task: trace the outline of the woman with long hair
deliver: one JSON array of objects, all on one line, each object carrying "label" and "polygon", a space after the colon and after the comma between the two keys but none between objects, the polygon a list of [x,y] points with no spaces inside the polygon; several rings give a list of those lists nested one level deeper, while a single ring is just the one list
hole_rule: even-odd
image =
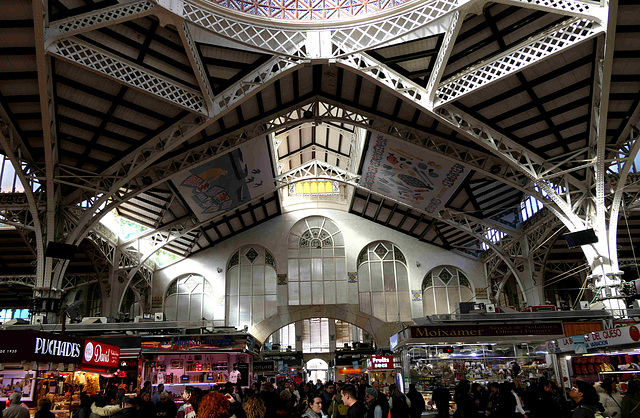
[{"label": "woman with long hair", "polygon": [[232,414],[232,410],[230,402],[227,396],[219,392],[214,391],[206,394],[202,397],[199,403],[197,415],[198,418],[230,418]]},{"label": "woman with long hair", "polygon": [[322,418],[322,399],[321,395],[317,394],[313,394],[308,397],[309,405],[307,409],[302,413],[301,418]]},{"label": "woman with long hair", "polygon": [[599,396],[600,402],[604,406],[606,415],[613,418],[620,418],[621,413],[622,399],[621,393],[618,389],[618,382],[613,378],[607,375],[600,384],[596,384],[595,388]]}]

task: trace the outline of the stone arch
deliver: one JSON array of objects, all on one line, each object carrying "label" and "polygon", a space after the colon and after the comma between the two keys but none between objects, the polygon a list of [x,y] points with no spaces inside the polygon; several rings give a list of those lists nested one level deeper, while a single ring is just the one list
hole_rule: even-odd
[{"label": "stone arch", "polygon": [[374,342],[380,347],[386,347],[391,336],[401,330],[401,324],[397,323],[386,323],[377,318],[360,311],[358,305],[289,305],[289,306],[278,306],[278,314],[272,316],[251,327],[249,332],[261,342],[266,341],[270,335],[279,329],[291,323],[305,319],[316,318],[329,318],[339,320],[350,323],[360,328],[369,334]]}]

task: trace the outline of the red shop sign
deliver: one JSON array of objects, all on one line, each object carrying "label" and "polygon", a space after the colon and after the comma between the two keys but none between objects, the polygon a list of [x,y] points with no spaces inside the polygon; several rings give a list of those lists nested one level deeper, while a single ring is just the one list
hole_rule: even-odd
[{"label": "red shop sign", "polygon": [[393,356],[372,356],[367,359],[367,370],[385,370],[394,369],[394,365]]},{"label": "red shop sign", "polygon": [[85,340],[83,353],[82,364],[116,368],[119,366],[119,361],[120,347],[115,346],[108,344],[89,340]]}]

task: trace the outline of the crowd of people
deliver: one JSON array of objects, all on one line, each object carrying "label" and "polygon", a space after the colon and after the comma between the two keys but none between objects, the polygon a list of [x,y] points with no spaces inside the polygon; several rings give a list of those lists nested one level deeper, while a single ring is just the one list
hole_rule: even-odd
[{"label": "crowd of people", "polygon": [[[426,409],[424,398],[412,383],[405,395],[395,383],[389,386],[388,395],[382,391],[379,382],[368,384],[356,380],[349,382],[308,382],[299,387],[291,381],[285,381],[278,385],[273,381],[255,384],[245,389],[231,383],[215,386],[213,390],[205,391],[187,385],[182,394],[183,403],[178,408],[171,393],[164,391],[163,385],[158,385],[157,391],[152,394],[151,383],[147,381],[137,397],[125,396],[124,388],[110,387],[104,393],[93,396],[82,395],[79,408],[73,412],[73,418],[333,418],[419,418]],[[640,418],[640,379],[631,379],[627,382],[626,393],[623,398],[618,383],[614,378],[607,377],[601,382],[592,384],[582,380],[575,380],[567,397],[555,382],[544,379],[533,380],[524,385],[519,380],[489,383],[485,386],[479,383],[462,380],[456,385],[453,395],[443,384],[434,390],[429,404],[437,410],[437,418],[449,418],[453,399],[453,418]],[[28,411],[20,406],[19,394],[10,397],[10,406],[2,412],[2,418],[28,418]],[[45,398],[40,401],[40,409],[34,418],[53,418],[50,401]]]},{"label": "crowd of people", "polygon": [[[215,386],[213,390],[205,391],[193,386],[186,386],[182,394],[183,401],[179,407],[175,404],[172,394],[164,391],[164,386],[160,384],[153,395],[150,382],[146,382],[139,395],[135,397],[125,396],[123,389],[109,388],[104,393],[90,397],[83,394],[79,407],[73,414],[73,418],[324,418],[419,418],[425,409],[424,399],[413,384],[406,395],[395,385],[390,385],[388,397],[381,389],[378,381],[371,386],[355,380],[351,382],[309,382],[298,387],[294,382],[285,381],[278,385],[273,381],[253,384],[249,389],[230,383]],[[45,415],[36,418],[51,418]]]},{"label": "crowd of people", "polygon": [[456,385],[453,395],[443,386],[434,390],[431,402],[439,409],[438,418],[447,417],[449,413],[449,400],[453,398],[455,406],[452,418],[640,418],[640,379],[630,379],[627,383],[626,395],[623,397],[619,388],[619,382],[611,377],[606,377],[603,381],[592,384],[582,380],[575,380],[566,397],[556,382],[545,379],[532,380],[525,386],[518,380],[488,383],[486,387],[478,383],[471,383],[465,379]]}]

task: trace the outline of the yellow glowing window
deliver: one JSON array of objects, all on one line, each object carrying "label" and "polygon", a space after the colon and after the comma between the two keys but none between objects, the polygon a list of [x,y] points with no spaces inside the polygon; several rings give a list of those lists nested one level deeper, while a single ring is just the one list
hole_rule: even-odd
[{"label": "yellow glowing window", "polygon": [[337,182],[327,181],[302,181],[296,183],[289,188],[290,194],[303,195],[330,195],[339,193],[338,186]]}]

